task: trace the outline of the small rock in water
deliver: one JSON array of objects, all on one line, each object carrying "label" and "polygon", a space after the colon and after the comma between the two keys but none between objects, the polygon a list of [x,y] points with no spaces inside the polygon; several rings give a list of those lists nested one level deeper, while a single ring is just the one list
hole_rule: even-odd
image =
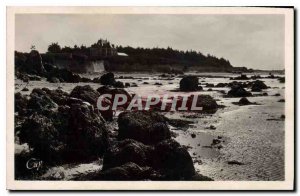
[{"label": "small rock in water", "polygon": [[192,133],[191,136],[193,138],[197,137],[196,136],[196,134]]},{"label": "small rock in water", "polygon": [[212,143],[211,145],[215,145],[221,143],[221,140],[219,139],[214,139],[213,138]]},{"label": "small rock in water", "polygon": [[213,125],[209,125],[211,126],[209,127],[211,130],[215,130],[217,128]]},{"label": "small rock in water", "polygon": [[156,82],[154,85],[162,86],[161,85],[163,84],[161,83]]},{"label": "small rock in water", "polygon": [[30,90],[26,87],[25,87],[20,91],[28,91]]},{"label": "small rock in water", "polygon": [[244,163],[234,160],[232,161],[231,161],[226,162],[230,165],[244,165]]},{"label": "small rock in water", "polygon": [[245,97],[244,97],[239,100],[239,104],[243,105],[247,105],[252,103]]},{"label": "small rock in water", "polygon": [[285,99],[281,99],[277,102],[285,102]]}]

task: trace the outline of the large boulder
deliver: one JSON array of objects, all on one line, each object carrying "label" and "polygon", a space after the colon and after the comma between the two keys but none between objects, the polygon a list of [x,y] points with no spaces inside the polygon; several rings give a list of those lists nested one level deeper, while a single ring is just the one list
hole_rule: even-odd
[{"label": "large boulder", "polygon": [[70,106],[69,113],[68,121],[67,140],[68,150],[72,152],[69,153],[69,158],[73,160],[77,160],[88,159],[86,158],[101,156],[106,150],[108,146],[108,131],[104,120],[100,114],[91,105],[85,104],[73,104]]},{"label": "large boulder", "polygon": [[52,120],[46,116],[39,114],[35,113],[25,120],[20,130],[19,138],[21,143],[27,143],[33,150],[33,157],[49,162],[47,163],[58,161],[56,160],[61,159],[60,155],[65,146],[63,142],[59,139],[61,135],[54,125]]},{"label": "large boulder", "polygon": [[104,155],[103,164],[103,170],[104,170],[118,166],[120,166],[128,162],[132,162],[137,164],[141,166],[145,166],[151,162],[151,160],[149,160],[151,152],[154,149],[149,146],[144,145],[144,144],[134,140],[130,139],[124,139],[126,140],[119,141],[112,145],[110,147]]},{"label": "large boulder", "polygon": [[118,134],[119,139],[125,139],[127,138],[136,140],[144,143],[145,144],[154,144],[166,139],[170,139],[171,135],[170,131],[166,123],[166,118],[160,114],[152,111],[132,111],[130,112],[124,112],[119,115],[118,122],[119,129]]},{"label": "large boulder", "polygon": [[180,81],[180,90],[183,91],[195,91],[199,90],[199,84],[198,77],[196,76],[187,76],[183,77]]},{"label": "large boulder", "polygon": [[253,83],[251,88],[252,92],[261,92],[263,88],[264,89],[267,89],[268,88],[263,81],[257,80],[254,82]]},{"label": "large boulder", "polygon": [[44,161],[45,159],[50,165],[50,163],[70,161],[88,161],[103,155],[108,146],[107,129],[104,120],[98,112],[93,107],[93,106],[87,103],[80,102],[69,105],[71,106],[65,105],[58,106],[57,110],[46,113],[44,112],[36,112],[37,110],[22,123],[19,134],[21,143],[28,143],[31,149],[33,147],[34,156]]},{"label": "large boulder", "polygon": [[164,175],[167,180],[182,180],[191,178],[195,174],[195,170],[192,159],[190,155],[186,149],[179,144],[179,143],[172,139],[168,139],[161,142],[156,145],[155,148],[152,159],[153,167],[153,168],[157,170]]},{"label": "large boulder", "polygon": [[100,96],[100,93],[95,90],[90,86],[88,85],[84,85],[86,86],[77,86],[71,91],[70,96],[73,97],[84,100],[84,101],[88,102],[93,105],[95,106],[97,105],[97,101]]},{"label": "large boulder", "polygon": [[239,85],[235,85],[231,87],[231,90],[229,90],[228,95],[228,96],[233,97],[245,97],[252,96],[252,94],[244,89],[244,88]]}]

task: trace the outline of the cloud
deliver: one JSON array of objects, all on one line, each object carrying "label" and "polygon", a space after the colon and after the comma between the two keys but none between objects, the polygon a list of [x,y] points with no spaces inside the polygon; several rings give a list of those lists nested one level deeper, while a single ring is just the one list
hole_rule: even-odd
[{"label": "cloud", "polygon": [[250,68],[269,69],[284,69],[284,15],[109,15],[96,15],[88,14],[84,15],[56,14],[21,14],[16,16],[16,50],[23,51],[28,51],[31,45],[35,45],[37,49],[43,52],[47,50],[47,46],[52,42],[58,42],[63,46],[70,46],[83,44],[88,46],[95,42],[100,38],[106,38],[116,45],[128,45],[136,47],[171,47],[175,49],[186,50],[194,49],[205,54],[211,54],[228,59],[235,66],[245,66]]}]

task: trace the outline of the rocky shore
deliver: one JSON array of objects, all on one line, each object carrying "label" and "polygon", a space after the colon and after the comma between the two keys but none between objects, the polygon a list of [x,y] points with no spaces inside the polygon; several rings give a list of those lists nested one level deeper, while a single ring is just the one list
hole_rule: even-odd
[{"label": "rocky shore", "polygon": [[[15,178],[26,180],[173,180],[196,180],[203,181],[215,179],[219,180],[219,175],[210,175],[204,163],[208,154],[209,160],[223,153],[230,139],[225,136],[221,125],[218,126],[220,111],[231,111],[233,107],[244,107],[248,110],[251,107],[268,105],[263,100],[271,100],[276,99],[276,107],[285,103],[279,98],[281,91],[275,91],[278,87],[266,82],[268,80],[284,84],[284,77],[274,76],[257,77],[238,76],[234,78],[229,77],[165,74],[145,77],[131,76],[119,74],[105,73],[92,78],[76,74],[49,64],[44,64],[38,52],[33,51],[25,58],[17,55],[16,70],[16,79],[21,81],[21,87],[16,86],[15,101]],[[103,100],[104,104],[110,106],[116,94],[124,94],[130,101],[135,94],[151,94],[160,92],[179,93],[190,97],[198,96],[197,106],[203,107],[203,111],[193,112],[158,111],[155,105],[148,111],[122,111],[127,107],[128,103],[121,106],[118,111],[101,111],[97,109],[97,99],[104,94],[111,94],[113,98]],[[244,160],[224,159],[225,167],[231,166],[248,167]],[[84,165],[85,171],[66,177],[62,170],[77,168],[78,165]],[[267,121],[274,124],[284,120],[281,113],[278,118],[270,116],[266,119],[280,119],[277,121]],[[206,165],[215,165],[218,161],[214,161]],[[201,132],[206,129],[205,135]]]}]

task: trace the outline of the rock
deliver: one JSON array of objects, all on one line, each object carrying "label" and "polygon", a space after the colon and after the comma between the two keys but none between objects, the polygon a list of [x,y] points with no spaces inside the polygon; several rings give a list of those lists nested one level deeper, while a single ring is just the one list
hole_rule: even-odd
[{"label": "rock", "polygon": [[199,86],[198,78],[195,76],[187,76],[183,77],[180,81],[180,90],[183,91],[195,91],[199,90],[198,84]]},{"label": "rock", "polygon": [[281,99],[277,102],[285,102],[285,99]]},{"label": "rock", "polygon": [[95,180],[116,180],[123,181],[152,180],[158,179],[160,175],[158,174],[150,168],[148,167],[141,167],[138,165],[134,163],[130,162],[126,163],[126,164],[116,167],[105,170],[99,173],[100,174],[96,176],[92,179]]},{"label": "rock", "polygon": [[107,73],[101,76],[100,79],[100,83],[104,85],[113,85],[111,86],[115,85],[116,81],[114,77],[114,74],[110,72],[108,73]]},{"label": "rock", "polygon": [[47,114],[52,110],[56,109],[57,108],[57,104],[48,96],[46,92],[41,89],[37,88],[35,88],[34,90],[33,88],[31,95],[30,93],[30,98],[28,102],[27,107],[29,109],[33,112],[37,112],[45,114]]},{"label": "rock", "polygon": [[210,84],[208,83],[207,82],[206,87],[212,88],[210,87],[215,87],[214,84]]},{"label": "rock", "polygon": [[20,71],[18,70],[25,71],[23,70],[26,66],[26,62],[28,55],[24,54],[25,53],[15,51],[14,58],[15,67],[16,71]]},{"label": "rock", "polygon": [[244,88],[239,85],[236,85],[232,86],[230,91],[228,92],[228,96],[233,97],[245,97],[252,96],[252,94],[244,89]]},{"label": "rock", "polygon": [[167,121],[169,124],[173,126],[179,128],[183,128],[181,129],[186,128],[188,128],[191,123],[192,125],[193,121],[186,120],[180,119],[174,119],[168,118]]},{"label": "rock", "polygon": [[16,92],[14,96],[15,102],[14,101],[15,106],[15,112],[17,112],[22,115],[25,114],[28,102],[28,101],[27,97],[18,92],[17,94]]},{"label": "rock", "polygon": [[47,63],[46,64],[45,62],[44,67],[47,72],[55,71],[53,70],[59,69],[57,67],[51,64]]},{"label": "rock", "polygon": [[209,127],[211,130],[215,130],[217,128],[213,125],[209,125],[211,126]]},{"label": "rock", "polygon": [[27,74],[19,72],[20,71],[16,71],[15,75],[16,77],[17,78],[23,81],[24,82],[29,82],[30,80]]},{"label": "rock", "polygon": [[51,90],[47,88],[42,88],[43,91],[47,93],[46,94],[57,104],[60,105],[64,105],[68,104],[69,95],[68,93],[63,91],[59,89]]},{"label": "rock", "polygon": [[161,142],[156,145],[154,150],[152,162],[153,162],[153,168],[160,172],[164,174],[166,180],[182,180],[190,178],[194,175],[195,175],[195,171],[192,159],[187,150],[179,144],[179,143],[172,139],[168,139]]},{"label": "rock", "polygon": [[151,111],[133,111],[129,112],[124,112],[119,115],[118,121],[119,131],[118,129],[119,136],[118,134],[119,139],[124,139],[128,138],[137,140],[146,144],[154,144],[166,139],[169,139],[171,135],[170,131],[166,123],[166,119],[161,114]]},{"label": "rock", "polygon": [[61,81],[56,77],[51,77],[46,79],[48,80],[46,81],[49,81],[51,83],[58,83]]},{"label": "rock", "polygon": [[81,80],[81,82],[85,83],[89,83],[94,82],[89,78],[82,77]]},{"label": "rock", "polygon": [[256,80],[256,79],[260,79],[262,77],[259,75],[254,75],[249,78],[253,79]]},{"label": "rock", "polygon": [[212,91],[212,89],[210,88],[206,91]]},{"label": "rock", "polygon": [[149,165],[152,151],[153,151],[153,148],[137,141],[130,139],[124,139],[126,140],[119,141],[112,145],[110,147],[104,155],[103,162],[103,170],[104,170],[118,166],[120,166],[128,162],[132,162],[137,164],[140,166],[144,166]]},{"label": "rock", "polygon": [[130,83],[125,83],[125,86],[126,88],[131,86]]},{"label": "rock", "polygon": [[30,81],[41,81],[42,78],[40,76],[34,75],[28,75],[30,74],[27,75]]},{"label": "rock", "polygon": [[285,77],[280,77],[282,78],[278,78],[279,82],[281,83],[285,83]]},{"label": "rock", "polygon": [[91,157],[95,157],[102,156],[106,150],[108,146],[108,133],[106,125],[104,120],[101,116],[97,111],[92,108],[94,107],[84,104],[72,104],[69,110],[68,123],[67,140],[66,142],[68,146],[68,150],[70,151],[68,159],[74,160],[78,160],[87,159]]},{"label": "rock", "polygon": [[149,84],[149,82],[143,82],[143,84]]},{"label": "rock", "polygon": [[97,104],[97,101],[100,96],[100,93],[95,90],[90,86],[88,85],[84,85],[86,86],[77,86],[71,91],[70,96],[73,97],[80,99],[81,99],[88,102],[94,106],[98,105]]},{"label": "rock", "polygon": [[81,82],[82,78],[77,74],[75,74],[70,71],[66,69],[62,69],[54,68],[54,69],[48,72],[47,73],[47,80],[49,81],[53,81],[52,78],[56,78],[61,82],[76,83]]},{"label": "rock", "polygon": [[114,87],[119,88],[124,88],[125,87],[123,83],[123,82],[120,81],[116,81],[114,85]]},{"label": "rock", "polygon": [[116,94],[125,95],[127,99],[127,102],[122,105],[118,106],[120,107],[127,108],[130,103],[130,102],[132,99],[132,97],[126,90],[118,88],[110,88],[107,86],[102,86],[97,89],[97,93],[98,92],[101,94],[99,95],[108,94],[113,96],[111,97],[113,98],[109,99],[112,103],[114,101],[115,97]]},{"label": "rock", "polygon": [[26,87],[25,87],[20,91],[28,91],[30,90]]},{"label": "rock", "polygon": [[224,83],[219,83],[214,87],[226,87],[228,85]]},{"label": "rock", "polygon": [[276,94],[273,95],[275,96],[280,96],[280,93],[276,93]]},{"label": "rock", "polygon": [[[202,107],[202,111],[206,112],[213,111],[217,110],[218,106],[217,102],[209,95],[196,95],[197,96],[197,100],[196,105],[198,107]],[[190,111],[193,101],[195,95],[191,95],[191,96],[188,97],[187,103],[187,107],[188,107]]]},{"label": "rock", "polygon": [[137,87],[139,86],[135,83],[132,83],[131,87]]},{"label": "rock", "polygon": [[257,80],[254,82],[253,83],[251,88],[252,92],[261,92],[262,90],[263,89],[267,89],[268,87],[264,84],[265,83],[259,80]]},{"label": "rock", "polygon": [[219,144],[223,141],[219,138],[215,139],[213,139],[212,142],[211,146],[212,144],[212,146],[215,145]]},{"label": "rock", "polygon": [[196,173],[194,176],[193,175],[191,179],[189,179],[187,180],[194,181],[213,181],[213,179],[209,177]]},{"label": "rock", "polygon": [[244,97],[240,99],[238,103],[241,105],[248,105],[252,103],[245,97]]},{"label": "rock", "polygon": [[248,75],[242,74],[240,74],[242,75],[234,78],[232,79],[235,80],[248,80],[250,79],[246,76]]},{"label": "rock", "polygon": [[21,143],[27,143],[33,150],[33,156],[47,162],[55,162],[62,158],[60,153],[64,148],[64,144],[59,140],[60,134],[54,125],[51,119],[43,115],[35,113],[29,117],[22,125],[19,136]]},{"label": "rock", "polygon": [[226,162],[230,165],[244,165],[244,163],[234,160],[232,161],[231,161]]},{"label": "rock", "polygon": [[42,58],[40,54],[37,50],[32,50],[29,54],[27,59],[26,62],[26,73],[30,73],[38,75],[43,75],[47,72],[46,71],[44,67],[42,62]]},{"label": "rock", "polygon": [[196,136],[196,134],[192,133],[191,136],[193,138],[197,137]]}]

